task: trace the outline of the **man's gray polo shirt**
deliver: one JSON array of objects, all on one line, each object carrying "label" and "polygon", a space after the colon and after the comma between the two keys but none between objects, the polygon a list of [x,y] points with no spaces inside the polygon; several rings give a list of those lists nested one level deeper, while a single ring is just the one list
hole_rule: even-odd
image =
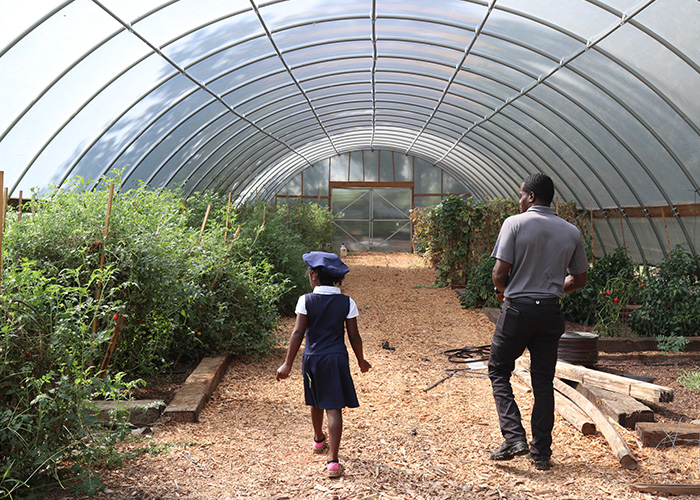
[{"label": "man's gray polo shirt", "polygon": [[533,205],[524,213],[508,217],[504,222],[492,253],[493,257],[511,264],[510,277],[505,292],[506,298],[514,299],[519,297],[542,298],[562,297],[564,280],[567,274],[580,274],[588,271],[589,267],[580,232],[576,227],[556,215],[550,207],[541,205]]}]

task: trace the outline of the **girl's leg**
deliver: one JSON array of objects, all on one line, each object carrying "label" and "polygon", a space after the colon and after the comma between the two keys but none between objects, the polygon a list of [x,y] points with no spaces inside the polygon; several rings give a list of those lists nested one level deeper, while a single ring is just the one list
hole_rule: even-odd
[{"label": "girl's leg", "polygon": [[311,417],[314,434],[314,439],[317,443],[323,441],[324,437],[323,428],[323,422],[324,410],[313,406],[311,406]]},{"label": "girl's leg", "polygon": [[330,438],[328,461],[337,461],[338,457],[339,447],[342,435],[343,426],[342,413],[342,409],[328,409],[326,411],[328,418],[328,426]]}]

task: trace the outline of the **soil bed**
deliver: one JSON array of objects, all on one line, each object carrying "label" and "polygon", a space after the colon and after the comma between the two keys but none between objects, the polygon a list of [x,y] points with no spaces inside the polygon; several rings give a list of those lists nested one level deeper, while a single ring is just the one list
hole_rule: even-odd
[{"label": "soil bed", "polygon": [[[486,370],[465,370],[424,391],[458,365],[448,362],[444,350],[489,344],[494,326],[481,311],[463,310],[455,292],[448,288],[432,288],[434,273],[415,255],[403,253],[351,253],[346,261],[351,269],[343,290],[357,301],[361,314],[358,319],[366,356],[374,367],[366,374],[361,374],[351,354],[351,367],[361,407],[344,411],[344,433],[339,456],[346,469],[344,477],[335,481],[325,476],[325,457],[310,453],[312,436],[308,410],[303,404],[299,354],[289,380],[277,382],[274,374],[284,357],[286,341],[265,360],[249,364],[234,360],[196,424],[159,421],[150,437],[122,445],[129,449],[150,449],[118,469],[101,471],[107,489],[96,498],[123,499],[334,499],[623,499],[666,498],[632,490],[631,483],[700,483],[700,445],[655,450],[640,447],[633,431],[619,430],[639,461],[637,471],[623,470],[601,435],[583,436],[557,416],[554,432],[553,470],[539,473],[523,456],[508,462],[490,462],[488,454],[502,442]],[[675,401],[655,408],[664,419],[689,421],[700,418],[697,395],[685,390],[674,380],[683,369],[699,367],[697,359],[682,358],[683,364],[644,365],[636,359],[616,360],[607,356],[600,361],[610,370],[656,376],[656,383],[674,388]],[[526,423],[529,419],[532,397],[519,383],[514,389]],[[286,340],[294,325],[291,317],[281,327]]]}]

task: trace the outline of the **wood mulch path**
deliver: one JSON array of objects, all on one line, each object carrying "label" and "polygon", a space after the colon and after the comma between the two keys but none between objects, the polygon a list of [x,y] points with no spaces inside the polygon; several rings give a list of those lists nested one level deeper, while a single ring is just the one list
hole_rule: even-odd
[{"label": "wood mulch path", "polygon": [[[325,458],[311,453],[312,432],[307,408],[303,404],[299,353],[291,378],[277,383],[274,373],[282,361],[293,318],[281,325],[285,340],[266,360],[250,363],[234,360],[196,424],[159,421],[150,437],[122,445],[128,448],[149,450],[117,469],[101,471],[107,489],[96,498],[123,499],[338,499],[623,499],[666,498],[632,490],[631,483],[700,483],[700,445],[656,450],[639,447],[635,433],[622,429],[621,434],[639,460],[638,470],[623,470],[601,435],[583,436],[557,416],[554,432],[552,471],[537,472],[524,456],[508,462],[490,462],[488,453],[502,442],[486,370],[462,371],[426,392],[425,388],[446,376],[446,371],[458,366],[448,361],[444,350],[489,344],[494,325],[480,312],[461,308],[456,293],[448,288],[431,288],[435,275],[416,255],[403,253],[352,253],[345,259],[351,270],[343,290],[357,301],[360,311],[359,324],[366,356],[373,366],[369,373],[361,374],[351,354],[351,365],[361,407],[344,411],[344,433],[339,456],[346,470],[342,479],[328,479],[325,474]],[[690,420],[700,418],[696,396],[682,396],[683,405],[674,408],[674,414]],[[519,383],[514,389],[525,420],[529,420],[532,397]],[[664,366],[660,369],[673,381],[673,374],[688,366]],[[634,371],[633,362],[624,371]]]}]

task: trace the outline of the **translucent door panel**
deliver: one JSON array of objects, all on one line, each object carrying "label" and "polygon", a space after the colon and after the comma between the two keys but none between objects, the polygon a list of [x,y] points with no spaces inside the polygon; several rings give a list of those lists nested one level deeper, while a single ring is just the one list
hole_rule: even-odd
[{"label": "translucent door panel", "polygon": [[411,228],[409,216],[412,194],[410,188],[373,188],[333,188],[331,194],[331,204],[337,235],[333,246],[339,249],[341,242],[351,251],[381,250],[386,251],[411,251]]}]

